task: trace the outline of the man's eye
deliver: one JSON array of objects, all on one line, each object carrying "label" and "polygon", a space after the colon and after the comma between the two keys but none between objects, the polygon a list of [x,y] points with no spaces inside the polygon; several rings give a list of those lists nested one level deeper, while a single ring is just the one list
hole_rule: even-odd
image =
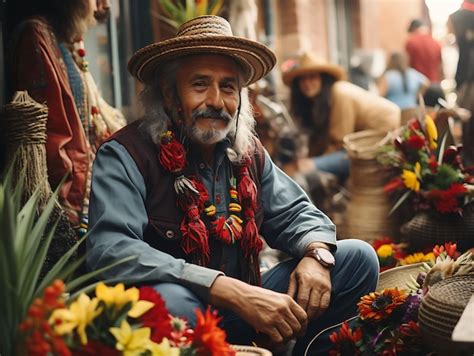
[{"label": "man's eye", "polygon": [[231,92],[235,91],[235,86],[231,84],[224,84],[223,86],[222,84],[222,89],[225,91]]},{"label": "man's eye", "polygon": [[206,85],[206,83],[202,81],[197,81],[199,82],[194,82],[193,85],[195,87],[205,87]]}]

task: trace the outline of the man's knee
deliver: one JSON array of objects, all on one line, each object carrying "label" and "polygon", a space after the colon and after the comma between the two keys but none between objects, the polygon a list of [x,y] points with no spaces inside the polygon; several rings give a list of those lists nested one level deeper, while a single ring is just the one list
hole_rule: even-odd
[{"label": "man's knee", "polygon": [[379,271],[379,264],[377,256],[372,246],[365,241],[354,239],[344,240],[338,241],[338,247],[336,255],[336,265],[342,266],[345,270],[352,271],[352,273],[357,273],[359,278],[374,285],[377,283]]},{"label": "man's knee", "polygon": [[178,284],[170,283],[161,283],[154,286],[154,288],[161,296],[165,302],[168,310],[171,315],[186,318],[192,327],[196,324],[196,317],[195,313],[196,309],[204,310],[205,307],[203,302],[190,290]]}]

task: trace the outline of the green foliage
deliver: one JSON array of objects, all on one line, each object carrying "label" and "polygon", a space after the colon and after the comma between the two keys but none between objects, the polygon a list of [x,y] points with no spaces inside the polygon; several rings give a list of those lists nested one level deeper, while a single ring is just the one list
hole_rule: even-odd
[{"label": "green foliage", "polygon": [[[68,252],[63,255],[43,279],[39,281],[40,272],[46,257],[50,243],[53,238],[58,220],[48,229],[48,219],[57,203],[58,190],[55,191],[41,213],[38,213],[39,190],[35,192],[22,207],[23,180],[12,182],[12,171],[10,167],[0,184],[0,319],[0,354],[6,356],[15,355],[15,345],[18,340],[18,326],[25,316],[29,307],[34,299],[41,296],[45,287],[50,286],[55,279],[65,280],[70,279],[75,271],[84,260],[85,256],[75,261],[71,261],[71,258],[85,237],[76,243]],[[113,267],[113,264],[103,269],[89,273],[74,280],[69,281],[68,291],[88,282],[104,270]],[[123,262],[118,260],[114,265]]]},{"label": "green foliage", "polygon": [[158,0],[162,13],[158,15],[160,19],[171,26],[176,29],[185,22],[199,16],[208,15],[218,15],[223,6],[225,0],[184,0],[186,1],[178,0]]}]

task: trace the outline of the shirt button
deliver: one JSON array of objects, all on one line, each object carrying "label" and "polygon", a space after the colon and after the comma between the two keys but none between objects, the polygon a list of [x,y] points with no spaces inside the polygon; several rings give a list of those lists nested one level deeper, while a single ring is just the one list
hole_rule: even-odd
[{"label": "shirt button", "polygon": [[167,230],[165,234],[167,238],[171,239],[172,238],[173,238],[175,234],[174,233],[172,230]]},{"label": "shirt button", "polygon": [[219,204],[221,203],[221,195],[220,194],[216,194],[216,203]]},{"label": "shirt button", "polygon": [[200,170],[201,169],[204,169],[205,167],[205,163],[201,162],[199,165]]}]

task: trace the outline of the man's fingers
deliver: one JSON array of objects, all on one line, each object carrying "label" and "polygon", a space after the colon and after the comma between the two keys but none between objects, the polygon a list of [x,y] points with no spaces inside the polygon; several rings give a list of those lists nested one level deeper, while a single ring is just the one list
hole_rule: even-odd
[{"label": "man's fingers", "polygon": [[283,338],[282,342],[283,341],[287,340],[294,336],[296,332],[288,322],[284,320],[282,320],[279,324],[278,322],[277,328],[280,334]]},{"label": "man's fingers", "polygon": [[321,295],[318,290],[312,289],[307,309],[306,310],[308,316],[308,320],[312,320],[312,319],[320,314]]},{"label": "man's fingers", "polygon": [[311,291],[311,289],[304,285],[300,284],[298,287],[296,302],[307,312],[308,305]]},{"label": "man's fingers", "polygon": [[311,294],[311,301],[310,306],[309,306],[307,311],[308,315],[308,319],[310,320],[321,315],[328,307],[330,302],[330,292],[328,291],[324,292],[321,296],[318,291],[313,290]]},{"label": "man's fingers", "polygon": [[290,306],[293,314],[296,318],[301,326],[301,331],[304,332],[306,331],[308,320],[307,314],[303,308],[299,305],[299,304],[295,303]]}]

